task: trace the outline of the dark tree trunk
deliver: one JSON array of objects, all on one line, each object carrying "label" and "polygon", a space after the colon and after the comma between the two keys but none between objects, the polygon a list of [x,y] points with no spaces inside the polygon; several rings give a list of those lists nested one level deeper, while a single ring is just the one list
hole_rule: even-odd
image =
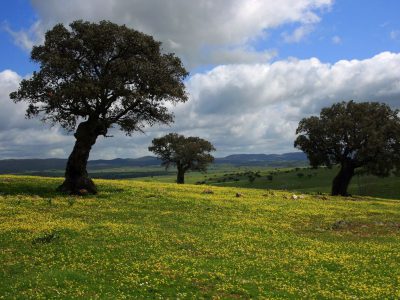
[{"label": "dark tree trunk", "polygon": [[101,134],[105,134],[104,131],[100,130],[101,126],[97,123],[90,120],[80,123],[75,134],[76,141],[73,150],[68,159],[65,175],[65,180],[63,184],[57,188],[58,190],[64,193],[81,195],[86,193],[95,194],[97,193],[97,189],[93,181],[89,178],[87,170],[87,164],[91,148],[95,144],[97,137]]},{"label": "dark tree trunk", "polygon": [[354,175],[354,171],[355,169],[353,165],[349,162],[346,162],[341,164],[341,168],[339,172],[335,178],[334,177],[332,188],[332,195],[335,196],[339,195],[342,196],[350,196],[347,192],[348,187],[351,180]]},{"label": "dark tree trunk", "polygon": [[184,184],[184,174],[185,172],[183,168],[181,167],[176,168],[178,169],[177,178],[177,183],[180,184]]}]

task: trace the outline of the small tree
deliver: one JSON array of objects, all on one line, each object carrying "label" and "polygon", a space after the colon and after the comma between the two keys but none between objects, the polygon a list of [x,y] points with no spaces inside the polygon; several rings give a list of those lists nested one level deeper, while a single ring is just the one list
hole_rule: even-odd
[{"label": "small tree", "polygon": [[338,103],[329,108],[322,109],[319,117],[314,116],[302,119],[296,131],[298,135],[294,145],[306,153],[313,168],[323,164],[329,167],[335,164],[340,164],[340,171],[333,181],[332,190],[332,195],[348,195],[347,188],[357,168],[362,168],[369,173],[378,176],[389,176],[392,170],[400,171],[400,119],[398,110],[392,110],[387,104],[373,102],[358,103],[352,101]]},{"label": "small tree", "polygon": [[148,149],[157,155],[158,158],[162,160],[162,165],[168,168],[172,165],[177,167],[177,184],[184,184],[184,175],[187,170],[197,171],[206,171],[207,166],[214,161],[214,157],[209,153],[216,150],[210,142],[198,137],[186,137],[175,133],[171,133],[163,137],[153,139],[152,144]]},{"label": "small tree", "polygon": [[258,172],[260,171],[255,172],[251,171],[250,170],[247,174],[249,182],[251,183],[255,183],[254,182],[257,177],[261,177],[260,173]]},{"label": "small tree", "polygon": [[173,115],[167,110],[166,102],[183,102],[187,100],[183,80],[188,74],[176,56],[162,53],[161,44],[151,37],[135,30],[106,21],[95,23],[76,21],[70,24],[70,31],[60,23],[46,33],[44,45],[32,47],[31,59],[40,65],[40,70],[29,79],[22,80],[19,90],[9,95],[15,102],[24,101],[28,102],[27,117],[41,115],[43,121],[58,124],[70,131],[75,131],[76,142],[67,163],[64,182],[58,190],[78,195],[83,188],[90,193],[97,193],[95,185],[89,177],[86,168],[90,151],[99,136],[106,136],[111,127],[116,126],[129,135],[136,131],[141,131],[146,124],[151,126],[157,123],[167,124],[173,122]]},{"label": "small tree", "polygon": [[256,178],[254,174],[249,174],[248,177],[249,183],[254,183],[254,182]]}]

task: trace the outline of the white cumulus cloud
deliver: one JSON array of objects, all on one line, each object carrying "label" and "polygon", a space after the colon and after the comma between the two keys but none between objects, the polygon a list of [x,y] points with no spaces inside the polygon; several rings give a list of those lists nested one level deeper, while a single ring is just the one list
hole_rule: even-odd
[{"label": "white cumulus cloud", "polygon": [[176,128],[187,133],[194,131],[213,140],[221,152],[232,153],[238,149],[242,152],[279,152],[292,151],[296,128],[301,118],[319,113],[322,107],[329,106],[336,102],[349,100],[362,101],[381,101],[400,109],[400,54],[385,52],[365,60],[343,60],[333,64],[324,63],[315,58],[304,60],[294,59],[255,65],[248,64],[220,66],[206,73],[193,76],[188,83],[188,89],[192,98],[187,104],[178,106]]},{"label": "white cumulus cloud", "polygon": [[[212,1],[208,0],[189,1],[185,0],[87,0],[83,1],[79,0],[60,1],[32,0],[32,4],[38,13],[41,30],[48,29],[56,23],[69,23],[74,20],[79,19],[94,21],[106,19],[120,24],[124,24],[154,36],[163,42],[166,49],[175,52],[182,57],[189,68],[204,63],[229,63],[234,56],[235,62],[244,63],[253,62],[257,59],[261,62],[270,57],[269,53],[256,54],[251,47],[251,43],[256,39],[263,38],[268,30],[287,24],[300,24],[302,29],[295,33],[295,39],[299,39],[307,33],[313,24],[319,22],[321,11],[329,8],[334,0],[216,0]],[[17,37],[24,39],[29,35],[19,31]],[[31,43],[25,41],[21,42],[30,48]],[[36,32],[38,28],[29,30]],[[215,55],[209,53],[215,51]]]},{"label": "white cumulus cloud", "polygon": [[[190,94],[189,102],[172,107],[176,116],[175,123],[171,127],[161,126],[146,129],[144,134],[135,134],[130,138],[115,130],[111,134],[113,138],[99,138],[91,153],[91,158],[136,157],[149,154],[147,148],[153,138],[172,132],[203,137],[214,143],[220,156],[235,153],[279,153],[293,151],[293,143],[298,122],[304,117],[319,114],[321,108],[329,106],[338,101],[379,101],[387,103],[395,108],[400,108],[400,53],[383,52],[371,58],[363,60],[342,60],[332,64],[322,62],[316,58],[302,60],[296,59],[281,60],[273,63],[225,65],[216,67],[208,72],[196,74],[187,81],[187,89]],[[14,72],[7,70],[0,73],[0,157],[36,157],[67,156],[72,149],[74,138],[56,127],[49,129],[36,120],[24,120],[24,104],[13,104],[8,97],[8,93],[16,89],[21,77]]]},{"label": "white cumulus cloud", "polygon": [[66,136],[64,132],[57,127],[50,128],[42,124],[39,120],[35,119],[29,120],[25,118],[26,103],[14,103],[9,97],[9,93],[17,89],[22,78],[17,73],[10,70],[5,70],[0,72],[0,159],[16,157],[53,157],[61,152],[53,152],[57,148],[66,148],[71,147],[72,140]]}]

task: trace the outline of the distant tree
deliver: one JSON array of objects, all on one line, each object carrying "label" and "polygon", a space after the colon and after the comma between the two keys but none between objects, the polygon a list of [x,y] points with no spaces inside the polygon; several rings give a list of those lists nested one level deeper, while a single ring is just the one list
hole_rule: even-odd
[{"label": "distant tree", "polygon": [[246,173],[248,177],[248,179],[250,183],[254,183],[254,182],[257,177],[261,177],[260,172],[260,171],[255,172],[253,171],[250,171],[246,172]]},{"label": "distant tree", "polygon": [[256,178],[257,177],[253,174],[249,174],[248,177],[248,179],[250,183],[254,183],[254,182]]},{"label": "distant tree", "polygon": [[348,195],[347,188],[357,168],[362,168],[370,174],[383,177],[388,176],[394,170],[400,172],[400,119],[398,110],[393,110],[386,104],[374,102],[358,103],[351,101],[334,104],[332,107],[322,109],[319,117],[314,116],[301,120],[295,134],[299,135],[295,141],[294,145],[306,153],[313,168],[323,164],[329,167],[336,164],[340,164],[340,171],[333,181],[332,188],[332,195]]},{"label": "distant tree", "polygon": [[187,137],[175,133],[171,133],[163,137],[153,139],[152,144],[148,149],[157,155],[162,161],[162,165],[168,168],[171,166],[177,166],[177,184],[184,184],[184,175],[187,170],[197,171],[206,171],[207,166],[214,161],[214,157],[209,153],[216,150],[210,142],[198,137]]},{"label": "distant tree", "polygon": [[173,122],[173,116],[168,110],[167,102],[175,103],[187,101],[183,80],[188,74],[175,54],[162,54],[161,43],[151,37],[135,30],[106,21],[95,23],[76,21],[70,24],[70,29],[65,28],[63,24],[58,24],[46,33],[44,45],[34,46],[31,53],[32,60],[40,65],[40,70],[33,73],[31,78],[22,80],[19,90],[9,95],[15,102],[24,101],[28,102],[27,117],[42,116],[42,121],[60,125],[67,130],[75,132],[76,143],[67,163],[64,183],[59,187],[60,191],[78,195],[83,190],[95,194],[97,190],[86,169],[90,151],[99,135],[106,136],[110,128],[115,126],[129,135],[136,131],[142,131],[145,125],[153,125],[157,123],[167,124]]}]

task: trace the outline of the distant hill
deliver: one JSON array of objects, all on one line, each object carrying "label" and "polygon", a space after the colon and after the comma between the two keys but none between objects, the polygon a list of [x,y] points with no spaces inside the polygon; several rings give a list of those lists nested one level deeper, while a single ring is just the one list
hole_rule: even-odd
[{"label": "distant hill", "polygon": [[[67,161],[66,159],[10,159],[6,160],[0,160],[0,174],[9,173],[14,173],[37,171],[62,170],[65,168]],[[97,169],[105,169],[127,167],[140,167],[160,165],[160,161],[155,157],[149,156],[139,158],[135,159],[123,159],[119,158],[111,160],[93,160],[88,162],[88,169],[96,170]]]},{"label": "distant hill", "polygon": [[236,154],[227,156],[223,158],[217,158],[216,161],[217,164],[228,164],[246,166],[283,166],[287,164],[290,165],[294,163],[307,163],[307,159],[306,155],[302,152],[291,152],[293,153],[277,154]]},{"label": "distant hill", "polygon": [[[231,155],[221,158],[216,158],[215,164],[227,164],[237,166],[292,166],[307,163],[307,158],[303,152],[294,152],[293,153],[279,154],[237,154]],[[35,172],[57,170],[62,170],[65,168],[67,160],[65,159],[8,159],[6,160],[0,160],[0,174]],[[110,160],[92,160],[88,162],[88,169],[91,170],[108,169],[119,168],[138,167],[159,166],[162,162],[154,156],[145,156],[134,159],[123,159],[119,158]]]},{"label": "distant hill", "polygon": [[65,168],[66,163],[66,159],[9,159],[5,160],[0,160],[0,174],[13,173],[17,173],[31,171],[57,170]]}]

